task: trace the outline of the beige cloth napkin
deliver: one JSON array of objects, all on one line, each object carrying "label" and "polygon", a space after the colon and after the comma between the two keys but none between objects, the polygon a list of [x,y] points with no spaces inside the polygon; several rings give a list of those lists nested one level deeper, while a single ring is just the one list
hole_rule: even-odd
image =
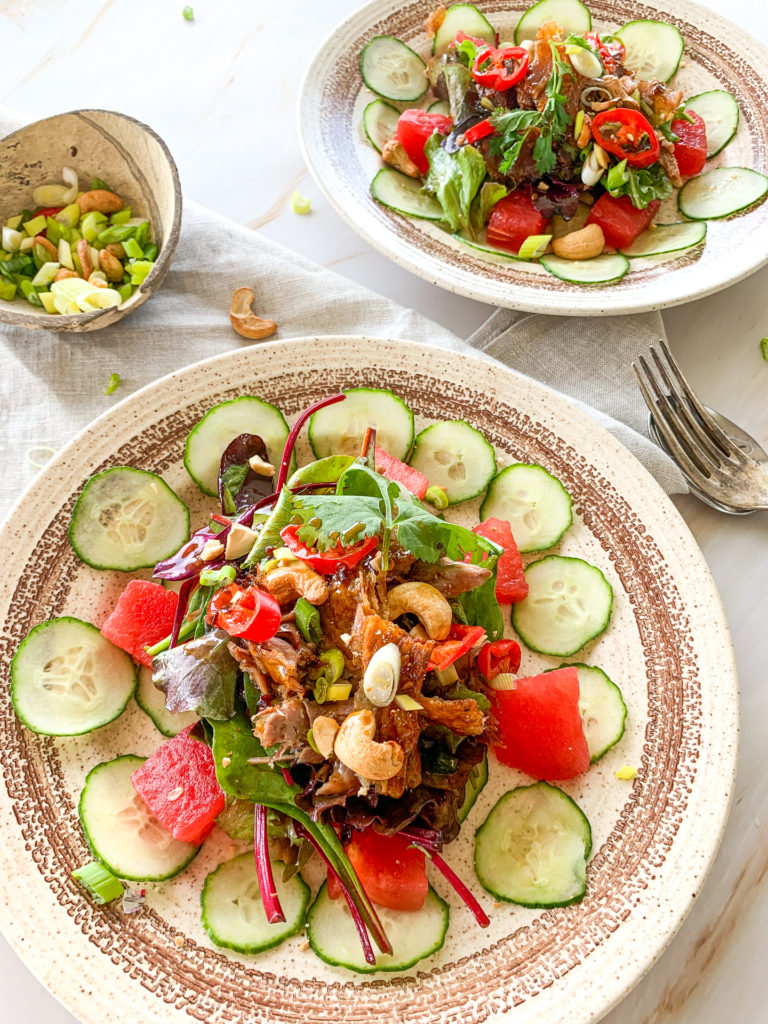
[{"label": "beige cloth napkin", "polygon": [[[279,323],[278,339],[320,334],[357,334],[413,340],[465,351],[477,350],[576,398],[640,458],[668,491],[685,491],[684,480],[669,460],[643,434],[642,400],[630,376],[630,359],[664,332],[658,314],[595,320],[522,315],[499,310],[466,342],[431,321],[193,203],[185,203],[179,246],[165,283],[154,298],[115,326],[81,335],[0,326],[0,474],[4,483],[0,497],[1,519],[37,472],[30,458],[42,463],[51,452],[29,450],[42,445],[58,450],[95,417],[128,394],[185,365],[246,344],[233,333],[227,317],[232,291],[247,284],[256,292],[255,310]],[[0,107],[0,137],[20,126],[17,116]],[[111,375],[120,374],[121,385],[113,395],[103,395]]]}]

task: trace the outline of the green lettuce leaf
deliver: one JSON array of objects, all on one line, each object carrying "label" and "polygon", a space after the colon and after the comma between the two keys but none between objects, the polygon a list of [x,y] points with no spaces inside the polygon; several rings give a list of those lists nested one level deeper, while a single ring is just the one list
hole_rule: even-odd
[{"label": "green lettuce leaf", "polygon": [[502,184],[493,182],[485,182],[473,201],[470,208],[470,230],[475,237],[480,232],[488,220],[492,208],[503,198],[507,195],[507,189]]},{"label": "green lettuce leaf", "polygon": [[153,683],[165,693],[167,710],[174,712],[192,711],[200,716],[216,721],[222,721],[231,718],[235,710],[235,690],[237,675],[237,665],[227,648],[227,637],[213,632],[157,655],[153,661]]},{"label": "green lettuce leaf", "polygon": [[430,164],[425,181],[425,189],[434,194],[444,212],[444,220],[453,231],[470,229],[470,207],[486,176],[485,158],[473,146],[467,145],[452,153],[448,153],[440,144],[443,137],[435,133],[426,141],[425,152]]},{"label": "green lettuce leaf", "polygon": [[503,615],[495,594],[496,572],[480,586],[462,594],[451,603],[455,617],[465,624],[472,626],[480,626],[484,628],[489,641],[495,641],[502,638],[504,631],[504,624]]}]

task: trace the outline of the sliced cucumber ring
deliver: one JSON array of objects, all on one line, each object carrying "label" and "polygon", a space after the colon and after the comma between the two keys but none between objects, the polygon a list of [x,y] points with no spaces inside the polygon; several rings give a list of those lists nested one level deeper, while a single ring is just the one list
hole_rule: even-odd
[{"label": "sliced cucumber ring", "polygon": [[44,622],[33,628],[19,646],[11,665],[11,699],[17,715],[27,728],[36,733],[57,736],[71,736],[86,733],[112,722],[122,713],[136,688],[136,671],[130,656],[105,639],[94,625],[72,617],[63,617]]},{"label": "sliced cucumber ring", "polygon": [[260,436],[266,445],[270,461],[274,465],[279,466],[289,431],[284,415],[274,406],[256,397],[247,395],[214,406],[190,431],[185,445],[184,466],[203,494],[217,496],[218,478],[221,457],[225,449],[236,436],[242,433],[250,433]]},{"label": "sliced cucumber ring", "polygon": [[430,105],[427,109],[427,113],[435,113],[447,117],[451,117],[450,105],[447,100],[438,100]]},{"label": "sliced cucumber ring", "polygon": [[139,706],[152,720],[159,731],[166,737],[174,737],[183,729],[199,720],[197,715],[192,712],[185,712],[175,713],[168,711],[165,705],[165,695],[161,690],[154,686],[152,679],[152,670],[142,665],[139,670],[139,680],[135,695],[136,701]]},{"label": "sliced cucumber ring", "polygon": [[487,783],[489,775],[488,768],[488,760],[487,753],[479,764],[475,765],[471,772],[465,787],[465,797],[463,802],[457,813],[458,821],[463,822],[472,809],[480,793],[484,788]]},{"label": "sliced cucumber ring", "polygon": [[124,755],[113,760],[99,764],[88,773],[79,802],[79,815],[89,847],[96,858],[120,878],[139,881],[161,881],[179,873],[198,852],[199,847],[175,840],[150,812],[132,786],[131,775],[147,759],[133,755]]},{"label": "sliced cucumber ring", "polygon": [[531,563],[525,570],[525,578],[530,590],[526,598],[512,607],[512,624],[521,639],[531,650],[557,657],[570,657],[605,630],[610,619],[613,597],[612,588],[599,569],[578,558],[551,555]]},{"label": "sliced cucumber ring", "polygon": [[534,40],[538,30],[545,22],[556,21],[566,34],[582,35],[591,29],[591,15],[586,6],[578,0],[539,0],[522,15],[515,30],[514,39],[516,46],[526,40]]},{"label": "sliced cucumber ring", "polygon": [[419,912],[399,911],[377,906],[377,914],[393,948],[393,954],[382,954],[377,951],[375,966],[365,961],[357,932],[346,902],[342,897],[332,900],[328,896],[325,882],[307,916],[306,934],[315,953],[327,963],[363,973],[402,971],[438,951],[443,945],[449,922],[449,907],[430,886],[423,907]]},{"label": "sliced cucumber ring", "polygon": [[450,7],[442,24],[433,38],[432,51],[433,55],[443,52],[455,39],[458,32],[462,31],[467,35],[482,39],[492,47],[495,42],[495,31],[487,19],[473,4],[457,4]]},{"label": "sliced cucumber ring", "polygon": [[287,938],[298,933],[303,926],[312,892],[297,872],[287,882],[283,881],[281,866],[275,864],[273,872],[277,894],[286,920],[278,924],[270,924],[264,912],[254,858],[251,850],[223,863],[205,879],[201,895],[202,924],[214,944],[246,954],[254,954],[278,945]]},{"label": "sliced cucumber ring", "polygon": [[519,551],[523,553],[548,549],[554,546],[572,524],[571,498],[560,481],[541,466],[518,463],[501,470],[492,481],[480,510],[480,519],[496,518],[509,522]]},{"label": "sliced cucumber ring", "polygon": [[414,431],[414,417],[409,407],[391,391],[382,389],[356,388],[345,391],[346,401],[319,410],[310,417],[308,428],[309,441],[316,458],[320,459],[333,455],[359,455],[365,430],[369,427],[376,429],[376,444],[394,457],[404,461],[413,445]]},{"label": "sliced cucumber ring", "polygon": [[485,239],[485,232],[477,239],[472,238],[463,232],[457,232],[453,236],[462,244],[490,259],[491,262],[497,262],[510,260],[524,262],[530,262],[509,251],[489,244]]},{"label": "sliced cucumber ring", "polygon": [[678,222],[666,224],[658,224],[641,233],[639,237],[627,248],[622,251],[623,255],[631,259],[657,255],[689,249],[702,243],[706,236],[706,224],[699,222]]},{"label": "sliced cucumber ring", "polygon": [[482,886],[498,899],[532,908],[563,906],[579,902],[586,892],[586,864],[592,845],[591,829],[587,818],[570,796],[545,781],[519,787],[501,797],[477,832],[475,844],[475,869]]},{"label": "sliced cucumber ring", "polygon": [[363,114],[363,126],[366,137],[373,147],[381,154],[385,144],[394,137],[396,131],[400,113],[395,107],[381,99],[376,99],[367,105]]},{"label": "sliced cucumber ring", "polygon": [[713,220],[728,217],[747,209],[764,198],[768,190],[768,177],[751,169],[739,167],[719,167],[705,172],[687,182],[678,194],[678,206],[682,214],[692,220]]},{"label": "sliced cucumber ring", "polygon": [[126,467],[115,467],[92,476],[86,483],[74,506],[68,536],[74,551],[83,562],[95,568],[128,571],[155,566],[157,562],[175,553],[189,539],[190,519],[188,507],[160,477],[153,473]]},{"label": "sliced cucumber ring", "polygon": [[685,104],[686,108],[695,111],[704,121],[706,126],[707,146],[707,160],[716,155],[730,142],[738,129],[740,114],[738,103],[732,94],[724,90],[712,90],[692,96]]},{"label": "sliced cucumber ring", "polygon": [[477,496],[485,490],[496,471],[494,450],[482,433],[462,420],[439,422],[424,429],[417,435],[409,464],[427,476],[431,484],[445,488],[449,504],[455,504]]},{"label": "sliced cucumber ring", "polygon": [[360,72],[366,86],[372,91],[385,99],[412,102],[418,100],[427,90],[429,85],[426,75],[426,65],[420,56],[398,38],[382,35],[373,38],[364,48],[360,57]]},{"label": "sliced cucumber ring", "polygon": [[658,80],[666,83],[677,71],[684,49],[684,39],[676,27],[666,22],[640,19],[629,22],[615,33],[625,47],[626,55],[623,65],[634,74],[638,80]]},{"label": "sliced cucumber ring", "polygon": [[420,179],[414,179],[392,168],[384,168],[376,174],[371,184],[371,193],[379,203],[406,216],[433,221],[441,220],[444,214],[441,206],[433,196],[422,192],[422,183]]},{"label": "sliced cucumber ring", "polygon": [[579,708],[585,737],[587,741],[591,763],[595,763],[603,757],[607,751],[617,744],[624,734],[627,711],[620,689],[601,668],[576,663],[579,685]]},{"label": "sliced cucumber ring", "polygon": [[568,260],[552,255],[543,255],[539,261],[545,269],[561,280],[571,283],[587,285],[616,282],[622,279],[629,269],[629,263],[625,256],[618,254],[605,254],[586,260]]}]

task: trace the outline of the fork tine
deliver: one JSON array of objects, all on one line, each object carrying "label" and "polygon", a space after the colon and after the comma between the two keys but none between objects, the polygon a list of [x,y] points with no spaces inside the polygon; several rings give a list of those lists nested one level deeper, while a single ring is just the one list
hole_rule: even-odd
[{"label": "fork tine", "polygon": [[702,488],[706,488],[710,482],[710,478],[698,464],[693,461],[688,452],[680,443],[677,434],[670,426],[668,417],[671,407],[668,402],[664,404],[664,397],[645,359],[641,356],[639,362],[653,389],[662,404],[656,404],[636,363],[632,363],[642,395],[649,409],[654,416],[657,426],[676,462],[693,483]]},{"label": "fork tine", "polygon": [[651,347],[650,352],[657,369],[667,389],[677,401],[671,404],[677,413],[681,415],[688,425],[689,432],[694,434],[701,450],[697,453],[718,468],[723,461],[724,456],[720,448],[713,443],[708,433],[703,429],[696,416],[690,409],[687,402],[680,399],[678,390],[671,380],[664,365],[655,349]]}]

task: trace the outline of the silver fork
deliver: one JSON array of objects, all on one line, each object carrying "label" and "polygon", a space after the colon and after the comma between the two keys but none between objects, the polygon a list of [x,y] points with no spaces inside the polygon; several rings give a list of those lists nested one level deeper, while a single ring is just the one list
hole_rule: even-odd
[{"label": "silver fork", "polygon": [[706,500],[725,511],[738,512],[768,510],[768,476],[754,460],[748,457],[720,427],[691,389],[665,343],[660,340],[658,344],[663,357],[652,346],[650,350],[653,368],[643,355],[633,365],[643,396],[668,451],[696,491]]}]

